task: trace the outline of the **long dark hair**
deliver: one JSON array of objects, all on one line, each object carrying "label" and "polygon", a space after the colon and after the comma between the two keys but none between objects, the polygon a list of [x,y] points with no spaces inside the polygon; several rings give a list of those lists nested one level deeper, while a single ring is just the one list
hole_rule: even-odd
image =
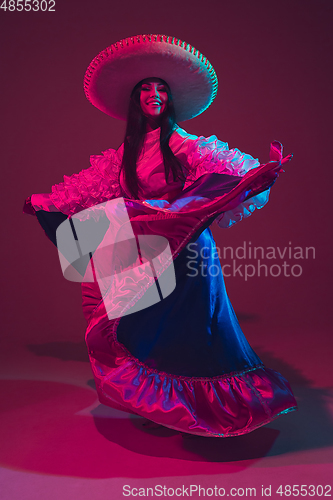
[{"label": "long dark hair", "polygon": [[[130,100],[124,143],[124,149],[121,169],[124,173],[126,185],[131,195],[134,199],[138,199],[138,194],[139,186],[136,168],[138,157],[143,146],[146,129],[147,119],[141,110],[140,99],[141,87],[144,80],[142,80],[133,89]],[[182,168],[182,164],[173,153],[169,145],[169,140],[176,126],[176,122],[175,113],[171,91],[167,83],[161,80],[167,89],[168,100],[166,108],[161,118],[160,146],[163,158],[164,164],[166,182],[169,182],[169,175],[171,170],[173,177],[173,181],[180,180],[185,181],[185,177]]]}]

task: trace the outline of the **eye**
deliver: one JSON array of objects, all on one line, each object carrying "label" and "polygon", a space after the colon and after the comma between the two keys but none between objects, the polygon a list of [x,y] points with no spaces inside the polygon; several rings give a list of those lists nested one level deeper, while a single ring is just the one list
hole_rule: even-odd
[{"label": "eye", "polygon": [[158,91],[163,92],[165,92],[166,94],[167,90],[165,86],[160,86],[162,87],[158,87]]}]

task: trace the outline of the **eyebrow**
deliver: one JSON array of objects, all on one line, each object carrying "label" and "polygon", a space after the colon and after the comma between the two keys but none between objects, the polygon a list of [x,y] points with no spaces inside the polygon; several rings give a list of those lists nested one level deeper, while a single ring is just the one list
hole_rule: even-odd
[{"label": "eyebrow", "polygon": [[[153,84],[151,83],[143,83],[142,86],[150,86]],[[165,87],[167,86],[163,83],[157,83],[157,86],[161,86]]]}]

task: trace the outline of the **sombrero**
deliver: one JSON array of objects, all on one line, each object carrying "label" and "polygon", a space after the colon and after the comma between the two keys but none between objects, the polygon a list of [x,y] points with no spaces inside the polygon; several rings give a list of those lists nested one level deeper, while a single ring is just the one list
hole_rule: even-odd
[{"label": "sombrero", "polygon": [[141,80],[152,77],[158,77],[167,82],[171,90],[173,97],[177,121],[185,121],[199,115],[208,108],[216,96],[218,84],[216,73],[207,58],[191,45],[174,37],[162,35],[151,34],[128,37],[113,44],[100,53],[93,60],[86,71],[84,81],[84,88],[86,96],[93,105],[108,115],[119,119],[126,120],[131,93],[135,85]]}]

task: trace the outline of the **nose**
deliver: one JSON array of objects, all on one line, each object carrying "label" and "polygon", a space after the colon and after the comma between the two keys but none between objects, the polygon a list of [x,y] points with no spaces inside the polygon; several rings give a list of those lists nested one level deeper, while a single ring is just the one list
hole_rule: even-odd
[{"label": "nose", "polygon": [[155,86],[155,84],[151,86],[150,93],[150,97],[159,97],[160,94],[156,84]]}]

